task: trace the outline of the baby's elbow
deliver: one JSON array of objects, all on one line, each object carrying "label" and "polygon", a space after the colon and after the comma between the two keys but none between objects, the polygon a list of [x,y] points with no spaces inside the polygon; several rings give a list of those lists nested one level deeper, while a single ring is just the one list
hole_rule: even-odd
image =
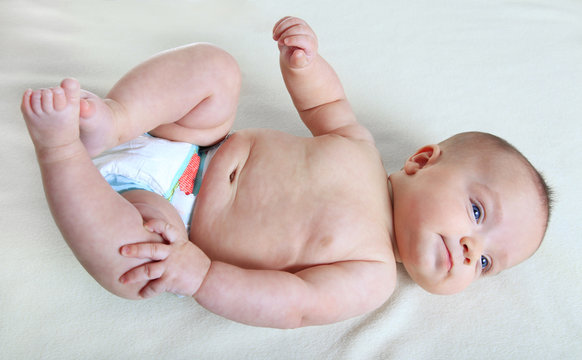
[{"label": "baby's elbow", "polygon": [[302,327],[309,326],[309,318],[305,315],[303,311],[299,310],[296,308],[290,308],[280,314],[280,316],[276,318],[274,322],[269,325],[269,327],[277,328],[282,329],[294,329]]},{"label": "baby's elbow", "polygon": [[302,316],[297,316],[290,319],[286,319],[281,325],[276,327],[283,329],[295,329],[307,326],[309,326],[309,324],[304,320],[306,319]]},{"label": "baby's elbow", "polygon": [[367,312],[370,312],[376,310],[385,304],[390,298],[394,292],[396,288],[397,281],[396,280],[396,276],[395,276],[382,283],[382,285],[375,288],[368,298],[368,308]]}]

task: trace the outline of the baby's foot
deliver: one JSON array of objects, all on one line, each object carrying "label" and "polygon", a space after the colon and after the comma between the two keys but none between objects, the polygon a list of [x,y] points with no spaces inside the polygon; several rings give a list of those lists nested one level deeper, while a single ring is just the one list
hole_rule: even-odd
[{"label": "baby's foot", "polygon": [[37,152],[42,153],[47,153],[62,152],[79,140],[79,115],[80,91],[78,82],[71,80],[65,80],[60,86],[48,89],[33,90],[29,89],[24,93],[21,106],[21,110]]},{"label": "baby's foot", "polygon": [[21,109],[32,140],[38,152],[54,152],[61,148],[65,148],[78,140],[82,142],[91,157],[98,154],[115,143],[112,134],[114,129],[112,112],[108,105],[96,95],[80,89],[78,81],[73,79],[64,79],[60,86],[49,89],[27,90],[23,97]]},{"label": "baby's foot", "polygon": [[81,90],[80,111],[80,119],[79,123],[80,131],[80,138],[87,150],[90,156],[93,157],[98,155],[105,150],[117,145],[117,141],[114,112],[111,106],[115,105],[113,101],[107,102],[89,91]]}]

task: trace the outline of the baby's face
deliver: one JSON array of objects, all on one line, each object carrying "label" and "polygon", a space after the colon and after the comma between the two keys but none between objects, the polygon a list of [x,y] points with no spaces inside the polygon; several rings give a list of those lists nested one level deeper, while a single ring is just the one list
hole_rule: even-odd
[{"label": "baby's face", "polygon": [[533,254],[539,245],[544,231],[544,211],[534,183],[524,166],[516,159],[509,157],[493,157],[483,160],[461,159],[457,161],[442,161],[438,158],[420,166],[407,164],[403,170],[391,176],[393,191],[395,237],[400,259],[413,280],[429,292],[441,294],[450,294],[459,292],[480,276],[487,274],[496,274],[523,261]]}]

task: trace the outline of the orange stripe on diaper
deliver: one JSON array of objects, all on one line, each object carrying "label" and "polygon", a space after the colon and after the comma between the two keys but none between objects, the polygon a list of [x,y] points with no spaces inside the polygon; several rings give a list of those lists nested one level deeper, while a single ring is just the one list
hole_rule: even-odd
[{"label": "orange stripe on diaper", "polygon": [[178,181],[180,190],[187,195],[192,194],[195,180],[200,164],[200,158],[198,154],[194,154],[191,159],[184,172]]}]

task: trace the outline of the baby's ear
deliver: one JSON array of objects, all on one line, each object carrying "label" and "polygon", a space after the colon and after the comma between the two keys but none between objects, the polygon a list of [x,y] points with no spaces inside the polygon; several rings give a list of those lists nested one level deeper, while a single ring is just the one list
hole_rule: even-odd
[{"label": "baby's ear", "polygon": [[431,165],[436,162],[439,157],[441,153],[440,145],[434,144],[424,146],[418,150],[410,157],[406,161],[404,166],[404,170],[407,175],[412,175],[414,174],[428,165]]}]

